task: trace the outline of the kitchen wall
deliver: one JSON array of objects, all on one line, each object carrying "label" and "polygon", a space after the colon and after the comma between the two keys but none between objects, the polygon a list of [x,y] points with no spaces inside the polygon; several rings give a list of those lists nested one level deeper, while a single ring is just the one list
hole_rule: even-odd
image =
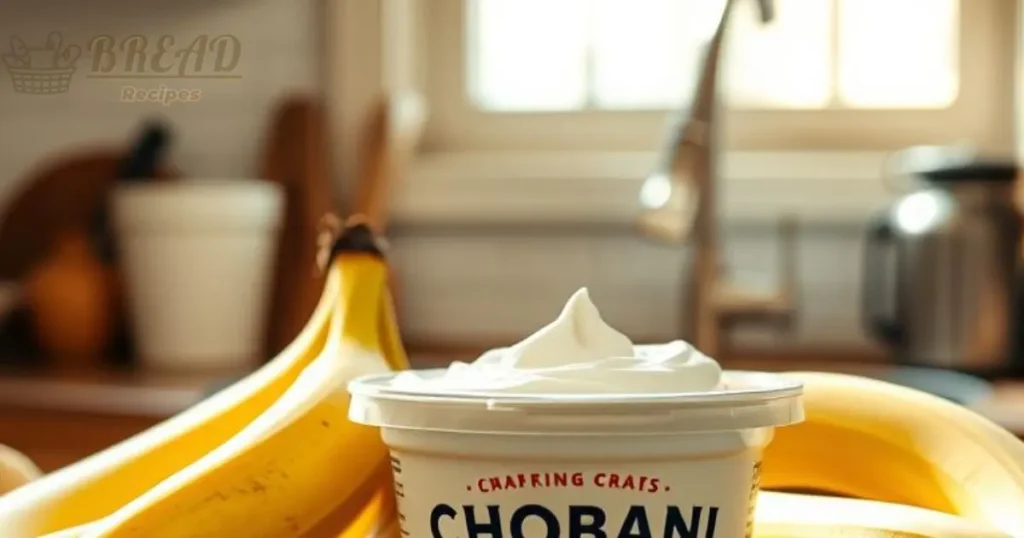
[{"label": "kitchen wall", "polygon": [[[136,131],[140,119],[154,115],[170,118],[175,131],[173,162],[191,176],[242,176],[254,174],[271,104],[285,91],[317,87],[320,76],[319,2],[310,0],[105,0],[101,2],[77,0],[15,1],[0,2],[0,55],[12,53],[13,38],[18,38],[29,48],[44,47],[52,31],[62,34],[61,49],[74,45],[83,49],[66,93],[50,95],[16,94],[9,73],[0,71],[0,200],[7,201],[34,164],[65,149],[102,142],[122,143]],[[184,72],[194,78],[149,78],[153,73],[151,64],[126,70],[133,35],[147,40],[143,56],[148,63],[156,57],[164,35],[168,51],[158,62],[178,74],[183,51],[201,37],[234,36],[241,54],[235,68],[215,71],[215,55],[209,52],[199,67],[193,55]],[[126,88],[186,90],[199,100],[183,103],[123,102]],[[114,62],[113,72],[105,73],[106,64],[94,65],[99,49],[89,49],[96,36],[107,36],[115,46],[101,59]],[[221,65],[230,68],[230,48]],[[231,78],[207,78],[214,75]]]},{"label": "kitchen wall", "polygon": [[[484,231],[476,234],[441,228],[422,227],[399,229],[395,241],[395,263],[403,283],[404,333],[411,341],[438,343],[452,340],[479,345],[515,341],[555,316],[572,291],[586,284],[606,319],[636,339],[655,341],[679,336],[682,294],[680,280],[688,254],[635,236],[630,230],[604,230],[597,232]],[[736,331],[733,341],[739,347],[765,349],[802,347],[812,349],[873,350],[860,328],[860,302],[863,222],[852,221],[847,224],[806,222],[798,240],[799,316],[792,333],[753,327]],[[729,267],[737,281],[752,290],[771,289],[777,276],[777,243],[772,225],[732,225],[723,237]]]},{"label": "kitchen wall", "polygon": [[[242,176],[255,173],[269,106],[285,91],[321,86],[320,4],[312,0],[182,0],[171,2],[152,0],[49,0],[44,3],[11,1],[0,5],[0,48],[5,54],[14,36],[31,48],[44,46],[51,31],[61,32],[63,46],[74,44],[84,49],[67,92],[53,95],[16,94],[8,73],[0,73],[0,200],[7,201],[34,164],[63,150],[100,142],[122,143],[145,117],[158,114],[172,120],[175,131],[173,161],[191,176]],[[440,343],[490,343],[517,338],[550,318],[576,287],[587,284],[609,320],[639,339],[660,339],[675,336],[681,299],[678,285],[686,255],[635,237],[629,229],[541,231],[477,230],[414,226],[396,229],[394,258],[403,286],[402,304],[405,335],[410,341]],[[768,331],[744,330],[739,343],[769,346],[847,347],[865,345],[858,321],[861,222],[821,225],[810,221],[800,235],[800,317],[794,334],[778,336]],[[114,49],[120,78],[99,78],[89,44],[97,36],[112,36],[119,48],[131,35],[146,37],[151,59],[160,36],[173,36],[175,52],[203,34],[236,36],[243,52],[230,78],[142,78],[138,70],[125,73],[126,49]],[[770,226],[745,225],[730,228],[724,239],[730,264],[740,281],[755,287],[770,286],[775,276],[775,245]],[[199,101],[166,105],[121,101],[125,87],[199,90]],[[211,75],[213,67],[209,62],[201,69],[186,69],[191,75]]]}]

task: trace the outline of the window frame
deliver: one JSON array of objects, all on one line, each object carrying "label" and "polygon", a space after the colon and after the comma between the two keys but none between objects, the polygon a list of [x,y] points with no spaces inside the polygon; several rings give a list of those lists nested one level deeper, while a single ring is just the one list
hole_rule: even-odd
[{"label": "window frame", "polygon": [[[434,51],[444,39],[461,39],[462,31],[435,31],[429,21],[462,0],[331,0],[328,18],[327,92],[336,134],[340,136],[338,171],[342,200],[357,180],[360,129],[377,96],[390,89],[418,89],[426,95],[431,113],[420,153],[393,195],[393,214],[398,223],[492,224],[629,224],[635,210],[635,193],[655,158],[654,149],[665,134],[669,113],[648,111],[521,114],[489,113],[464,109],[471,102],[464,83],[457,89],[437,85],[437,74],[449,69]],[[878,110],[729,110],[725,116],[723,174],[728,185],[724,219],[768,221],[786,211],[810,218],[847,221],[868,214],[891,197],[880,174],[888,152],[911,145],[949,143],[973,137],[983,149],[998,152],[1012,151],[1014,140],[1014,97],[1017,2],[1008,0],[962,0],[960,96],[951,109],[910,111]],[[770,208],[757,203],[768,190],[780,194],[780,201]],[[783,177],[764,173],[766,164],[794,172]],[[838,188],[821,190],[821,181],[838,181]],[[987,35],[988,39],[972,39],[971,35]]]},{"label": "window frame", "polygon": [[[981,146],[1005,148],[1013,123],[1005,113],[1013,95],[1000,89],[987,74],[1011,71],[1014,59],[1005,45],[1012,43],[1014,19],[1001,10],[1016,3],[1005,0],[960,0],[960,81],[957,99],[949,108],[918,110],[896,109],[847,109],[795,110],[743,108],[727,111],[724,144],[736,150],[891,150],[918,143],[935,144],[951,142],[945,133],[954,132],[978,141]],[[663,135],[667,110],[516,113],[489,112],[476,109],[468,93],[464,63],[466,34],[464,0],[431,0],[431,8],[422,16],[427,37],[420,59],[431,68],[423,83],[435,117],[426,131],[429,147],[449,151],[478,151],[601,150],[622,151],[650,149]]]}]

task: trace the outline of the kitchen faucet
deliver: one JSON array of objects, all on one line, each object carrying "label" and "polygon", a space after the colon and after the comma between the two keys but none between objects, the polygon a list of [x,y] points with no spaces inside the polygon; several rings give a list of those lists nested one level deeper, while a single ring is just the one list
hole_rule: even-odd
[{"label": "kitchen faucet", "polygon": [[[687,322],[682,334],[698,349],[711,356],[718,356],[724,344],[723,331],[741,323],[755,321],[773,324],[781,328],[791,328],[795,317],[795,246],[796,223],[793,218],[782,218],[780,228],[783,249],[780,253],[780,273],[782,282],[777,290],[766,294],[742,292],[727,281],[721,265],[716,192],[720,154],[720,129],[717,121],[719,104],[718,77],[721,53],[732,10],[739,0],[726,0],[717,27],[708,44],[698,71],[698,79],[691,106],[681,112],[671,132],[658,167],[644,182],[640,194],[641,207],[640,228],[647,235],[672,244],[692,243],[691,265],[684,281],[683,319]],[[767,24],[774,18],[774,0],[757,0],[761,22]]]}]

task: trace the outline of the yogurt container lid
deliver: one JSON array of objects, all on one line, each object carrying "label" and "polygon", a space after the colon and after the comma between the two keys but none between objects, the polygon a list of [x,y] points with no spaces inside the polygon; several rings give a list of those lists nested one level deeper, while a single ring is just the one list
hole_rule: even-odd
[{"label": "yogurt container lid", "polygon": [[516,344],[487,351],[471,363],[455,362],[446,369],[410,371],[358,379],[348,386],[352,397],[349,416],[355,422],[388,428],[472,433],[613,435],[662,434],[739,430],[787,425],[803,420],[800,382],[775,374],[736,371],[724,372],[718,363],[682,340],[653,345],[638,345],[605,322],[584,287],[571,296],[557,318]]},{"label": "yogurt container lid", "polygon": [[[802,383],[782,374],[742,371],[724,371],[720,387],[707,391],[644,393],[529,394],[479,391],[454,391],[438,392],[390,385],[397,373],[366,376],[355,380],[347,386],[352,396],[348,418],[357,423],[387,428],[447,432],[491,434],[644,435],[709,432],[783,426],[803,421]],[[417,370],[423,379],[445,375],[445,369]]]}]

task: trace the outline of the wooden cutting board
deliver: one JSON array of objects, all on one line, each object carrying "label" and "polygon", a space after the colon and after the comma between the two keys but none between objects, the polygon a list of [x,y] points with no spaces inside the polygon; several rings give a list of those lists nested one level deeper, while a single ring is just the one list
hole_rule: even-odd
[{"label": "wooden cutting board", "polygon": [[[16,280],[21,278],[47,254],[55,238],[67,231],[74,230],[88,231],[97,212],[102,206],[114,183],[116,172],[128,148],[98,147],[59,154],[43,160],[24,180],[19,182],[20,188],[13,196],[6,212],[0,220],[0,280]],[[162,179],[179,176],[176,170],[165,167],[157,173]]]},{"label": "wooden cutting board", "polygon": [[322,292],[324,278],[317,266],[317,238],[323,217],[332,212],[327,116],[323,103],[314,96],[294,95],[284,99],[273,115],[265,143],[261,176],[282,185],[286,194],[285,218],[279,238],[277,264],[264,354],[271,358],[292,341],[304,326],[311,315]]}]

